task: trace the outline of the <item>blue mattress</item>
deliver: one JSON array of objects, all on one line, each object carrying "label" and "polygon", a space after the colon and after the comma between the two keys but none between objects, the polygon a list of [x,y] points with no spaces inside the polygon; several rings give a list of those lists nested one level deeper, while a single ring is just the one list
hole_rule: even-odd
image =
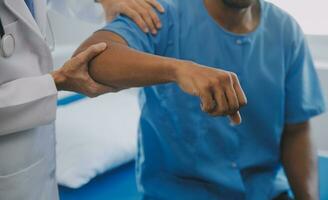
[{"label": "blue mattress", "polygon": [[320,186],[320,192],[321,192],[320,196],[320,200],[328,200],[328,157],[322,158],[324,157],[320,158],[319,170]]},{"label": "blue mattress", "polygon": [[81,188],[77,189],[71,189],[64,187],[59,187],[59,191],[61,200],[139,200],[140,196],[137,191],[135,178],[134,161],[106,173],[97,177],[90,182],[86,185]]},{"label": "blue mattress", "polygon": [[[137,191],[136,186],[135,180],[134,163],[132,162],[125,165],[114,170],[97,177],[89,183],[83,187],[79,189],[70,189],[63,187],[59,187],[61,200],[139,200],[140,196]],[[320,158],[320,174],[321,200],[328,200],[328,158]]]}]

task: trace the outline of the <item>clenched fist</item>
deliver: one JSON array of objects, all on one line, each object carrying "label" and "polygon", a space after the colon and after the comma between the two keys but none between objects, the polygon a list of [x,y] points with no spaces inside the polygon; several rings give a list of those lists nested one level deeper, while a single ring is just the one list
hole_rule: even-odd
[{"label": "clenched fist", "polygon": [[239,111],[241,107],[247,104],[247,100],[243,90],[239,82],[237,75],[231,72],[226,71],[208,67],[204,66],[191,62],[182,62],[184,63],[176,68],[176,81],[182,90],[192,95],[200,97],[202,105],[201,106],[203,111],[208,113],[214,116],[229,116],[233,124],[241,124],[241,117]]}]

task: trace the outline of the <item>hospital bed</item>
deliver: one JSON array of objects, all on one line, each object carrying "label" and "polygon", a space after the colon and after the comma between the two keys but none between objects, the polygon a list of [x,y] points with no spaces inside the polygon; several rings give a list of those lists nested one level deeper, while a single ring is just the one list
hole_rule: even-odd
[{"label": "hospital bed", "polygon": [[63,187],[59,187],[61,200],[139,200],[140,196],[137,191],[135,180],[134,162],[129,162],[131,163],[126,164],[97,177],[90,182],[86,185],[81,188],[77,189],[71,189]]}]

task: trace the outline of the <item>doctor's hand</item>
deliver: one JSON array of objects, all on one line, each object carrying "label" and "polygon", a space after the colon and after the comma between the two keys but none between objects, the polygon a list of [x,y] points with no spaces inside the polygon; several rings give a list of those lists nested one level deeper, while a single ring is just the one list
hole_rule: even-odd
[{"label": "doctor's hand", "polygon": [[232,124],[235,125],[240,124],[242,120],[240,114],[239,109],[247,104],[247,100],[244,92],[239,82],[237,75],[231,72],[226,71],[208,67],[204,66],[188,61],[184,62],[176,68],[176,81],[182,90],[190,94],[195,96],[199,96],[201,100],[201,107],[203,111],[208,113],[213,116],[228,116],[230,119]]},{"label": "doctor's hand", "polygon": [[98,0],[102,5],[106,14],[106,18],[109,22],[113,20],[118,14],[122,14],[127,16],[130,18],[146,33],[151,32],[152,34],[156,34],[158,29],[160,29],[162,25],[160,20],[157,14],[154,9],[155,9],[162,13],[165,11],[162,5],[155,0]]},{"label": "doctor's hand", "polygon": [[58,90],[72,91],[80,93],[85,95],[89,97],[96,97],[102,94],[115,91],[114,89],[106,86],[101,85],[97,83],[89,76],[88,69],[89,60],[90,61],[104,51],[107,47],[107,43],[100,43],[91,46],[82,52],[76,55],[66,62],[63,67],[51,73],[52,76],[55,82],[56,86]]}]

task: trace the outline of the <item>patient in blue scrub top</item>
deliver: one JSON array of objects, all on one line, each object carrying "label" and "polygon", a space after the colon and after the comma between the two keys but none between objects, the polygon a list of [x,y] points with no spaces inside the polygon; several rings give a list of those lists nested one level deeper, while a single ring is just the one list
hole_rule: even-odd
[{"label": "patient in blue scrub top", "polygon": [[[137,170],[138,187],[144,199],[165,200],[257,200],[290,199],[287,193],[291,190],[296,199],[318,200],[318,193],[316,159],[310,137],[309,122],[311,118],[322,113],[325,108],[323,97],[308,45],[300,27],[291,16],[271,3],[261,0],[160,0],[166,12],[159,15],[163,26],[157,34],[145,33],[129,18],[121,16],[88,39],[83,46],[100,41],[110,41],[109,49],[91,63],[90,70],[94,79],[105,84],[122,88],[137,86],[145,86],[140,95],[141,115],[138,141]],[[239,109],[244,122],[237,126],[232,126],[228,118],[224,116],[214,117],[204,113],[199,104],[199,97],[186,94],[179,83],[163,78],[166,71],[158,70],[167,63],[174,62],[171,58],[192,61],[196,63],[216,69],[235,73],[248,100],[247,105]],[[156,82],[151,78],[162,77]],[[284,169],[285,173],[281,175],[280,170]]]}]

